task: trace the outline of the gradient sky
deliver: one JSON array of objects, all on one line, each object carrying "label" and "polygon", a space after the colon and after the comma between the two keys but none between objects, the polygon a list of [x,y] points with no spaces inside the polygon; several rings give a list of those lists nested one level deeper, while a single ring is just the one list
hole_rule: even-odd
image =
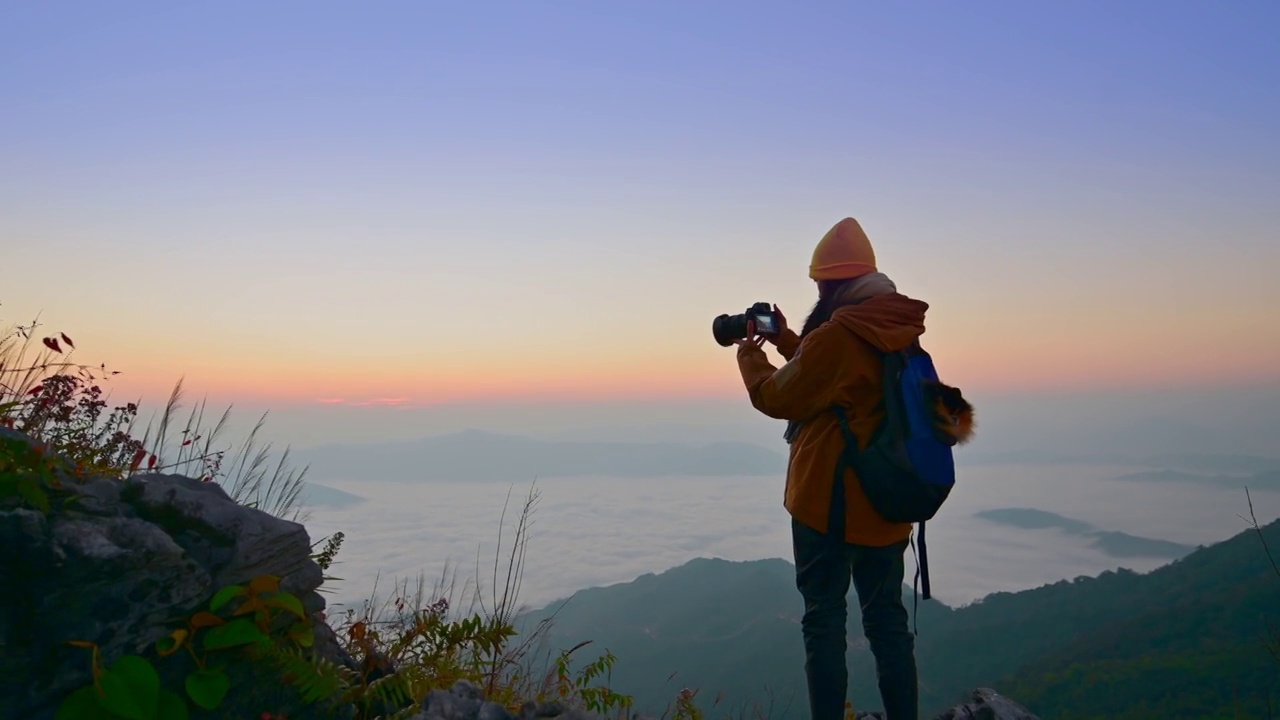
[{"label": "gradient sky", "polygon": [[193,390],[268,406],[428,403],[550,398],[575,401],[738,397],[742,393],[732,354],[710,340],[710,318],[760,300],[777,301],[797,325],[814,298],[806,267],[813,244],[841,216],[859,217],[900,290],[932,303],[926,341],[950,381],[979,393],[1280,386],[1280,50],[1278,2],[775,2],[182,3],[4,3],[0,9],[0,320],[21,323],[35,317],[76,339],[80,360],[120,368],[122,392],[162,395],[180,375]]}]

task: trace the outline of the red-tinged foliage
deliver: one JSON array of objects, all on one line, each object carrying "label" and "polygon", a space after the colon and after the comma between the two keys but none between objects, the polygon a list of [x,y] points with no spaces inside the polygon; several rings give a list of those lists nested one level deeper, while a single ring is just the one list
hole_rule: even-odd
[{"label": "red-tinged foliage", "polygon": [[130,464],[129,469],[130,473],[137,471],[148,453],[145,449],[139,448],[135,452]]},{"label": "red-tinged foliage", "polygon": [[42,339],[42,342],[45,346],[57,353],[62,353],[63,351],[60,346],[57,339],[52,337],[47,337]]},{"label": "red-tinged foliage", "polygon": [[75,348],[74,344],[70,338],[64,333],[60,333],[60,336],[63,342],[73,349]]}]

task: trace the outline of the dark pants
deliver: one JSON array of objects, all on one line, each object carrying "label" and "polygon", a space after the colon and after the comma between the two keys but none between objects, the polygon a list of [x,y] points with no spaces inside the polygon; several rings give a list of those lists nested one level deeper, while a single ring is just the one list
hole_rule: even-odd
[{"label": "dark pants", "polygon": [[913,637],[908,626],[908,614],[902,600],[906,541],[886,547],[861,546],[844,543],[834,546],[821,533],[793,520],[792,528],[797,584],[805,603],[802,628],[806,654],[806,669],[812,720],[843,720],[849,672],[846,665],[847,597],[851,578],[859,601],[864,632],[874,656],[886,720],[918,720],[918,691]]}]

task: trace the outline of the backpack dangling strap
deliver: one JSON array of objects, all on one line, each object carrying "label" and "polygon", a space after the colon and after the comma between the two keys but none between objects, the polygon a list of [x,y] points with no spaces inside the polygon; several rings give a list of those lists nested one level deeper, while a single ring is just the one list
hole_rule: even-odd
[{"label": "backpack dangling strap", "polygon": [[925,522],[919,522],[919,556],[917,570],[921,583],[923,599],[927,600],[932,598],[930,581],[928,572],[927,551],[925,532]]},{"label": "backpack dangling strap", "polygon": [[919,597],[918,586],[921,574],[919,556],[916,546],[914,533],[908,537],[916,562],[916,570],[913,582],[913,608],[912,612],[913,630],[913,635],[918,636],[918,611]]},{"label": "backpack dangling strap", "polygon": [[846,443],[846,448],[856,454],[859,450],[858,443],[856,438],[849,425],[847,413],[843,407],[836,405],[832,408],[837,418],[839,426]]}]

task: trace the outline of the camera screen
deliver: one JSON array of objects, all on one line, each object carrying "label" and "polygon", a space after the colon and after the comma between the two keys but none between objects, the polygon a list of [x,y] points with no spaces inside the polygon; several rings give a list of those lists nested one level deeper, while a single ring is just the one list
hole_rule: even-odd
[{"label": "camera screen", "polygon": [[776,332],[772,316],[764,315],[757,315],[754,319],[755,328],[758,333],[764,334],[768,334]]}]

